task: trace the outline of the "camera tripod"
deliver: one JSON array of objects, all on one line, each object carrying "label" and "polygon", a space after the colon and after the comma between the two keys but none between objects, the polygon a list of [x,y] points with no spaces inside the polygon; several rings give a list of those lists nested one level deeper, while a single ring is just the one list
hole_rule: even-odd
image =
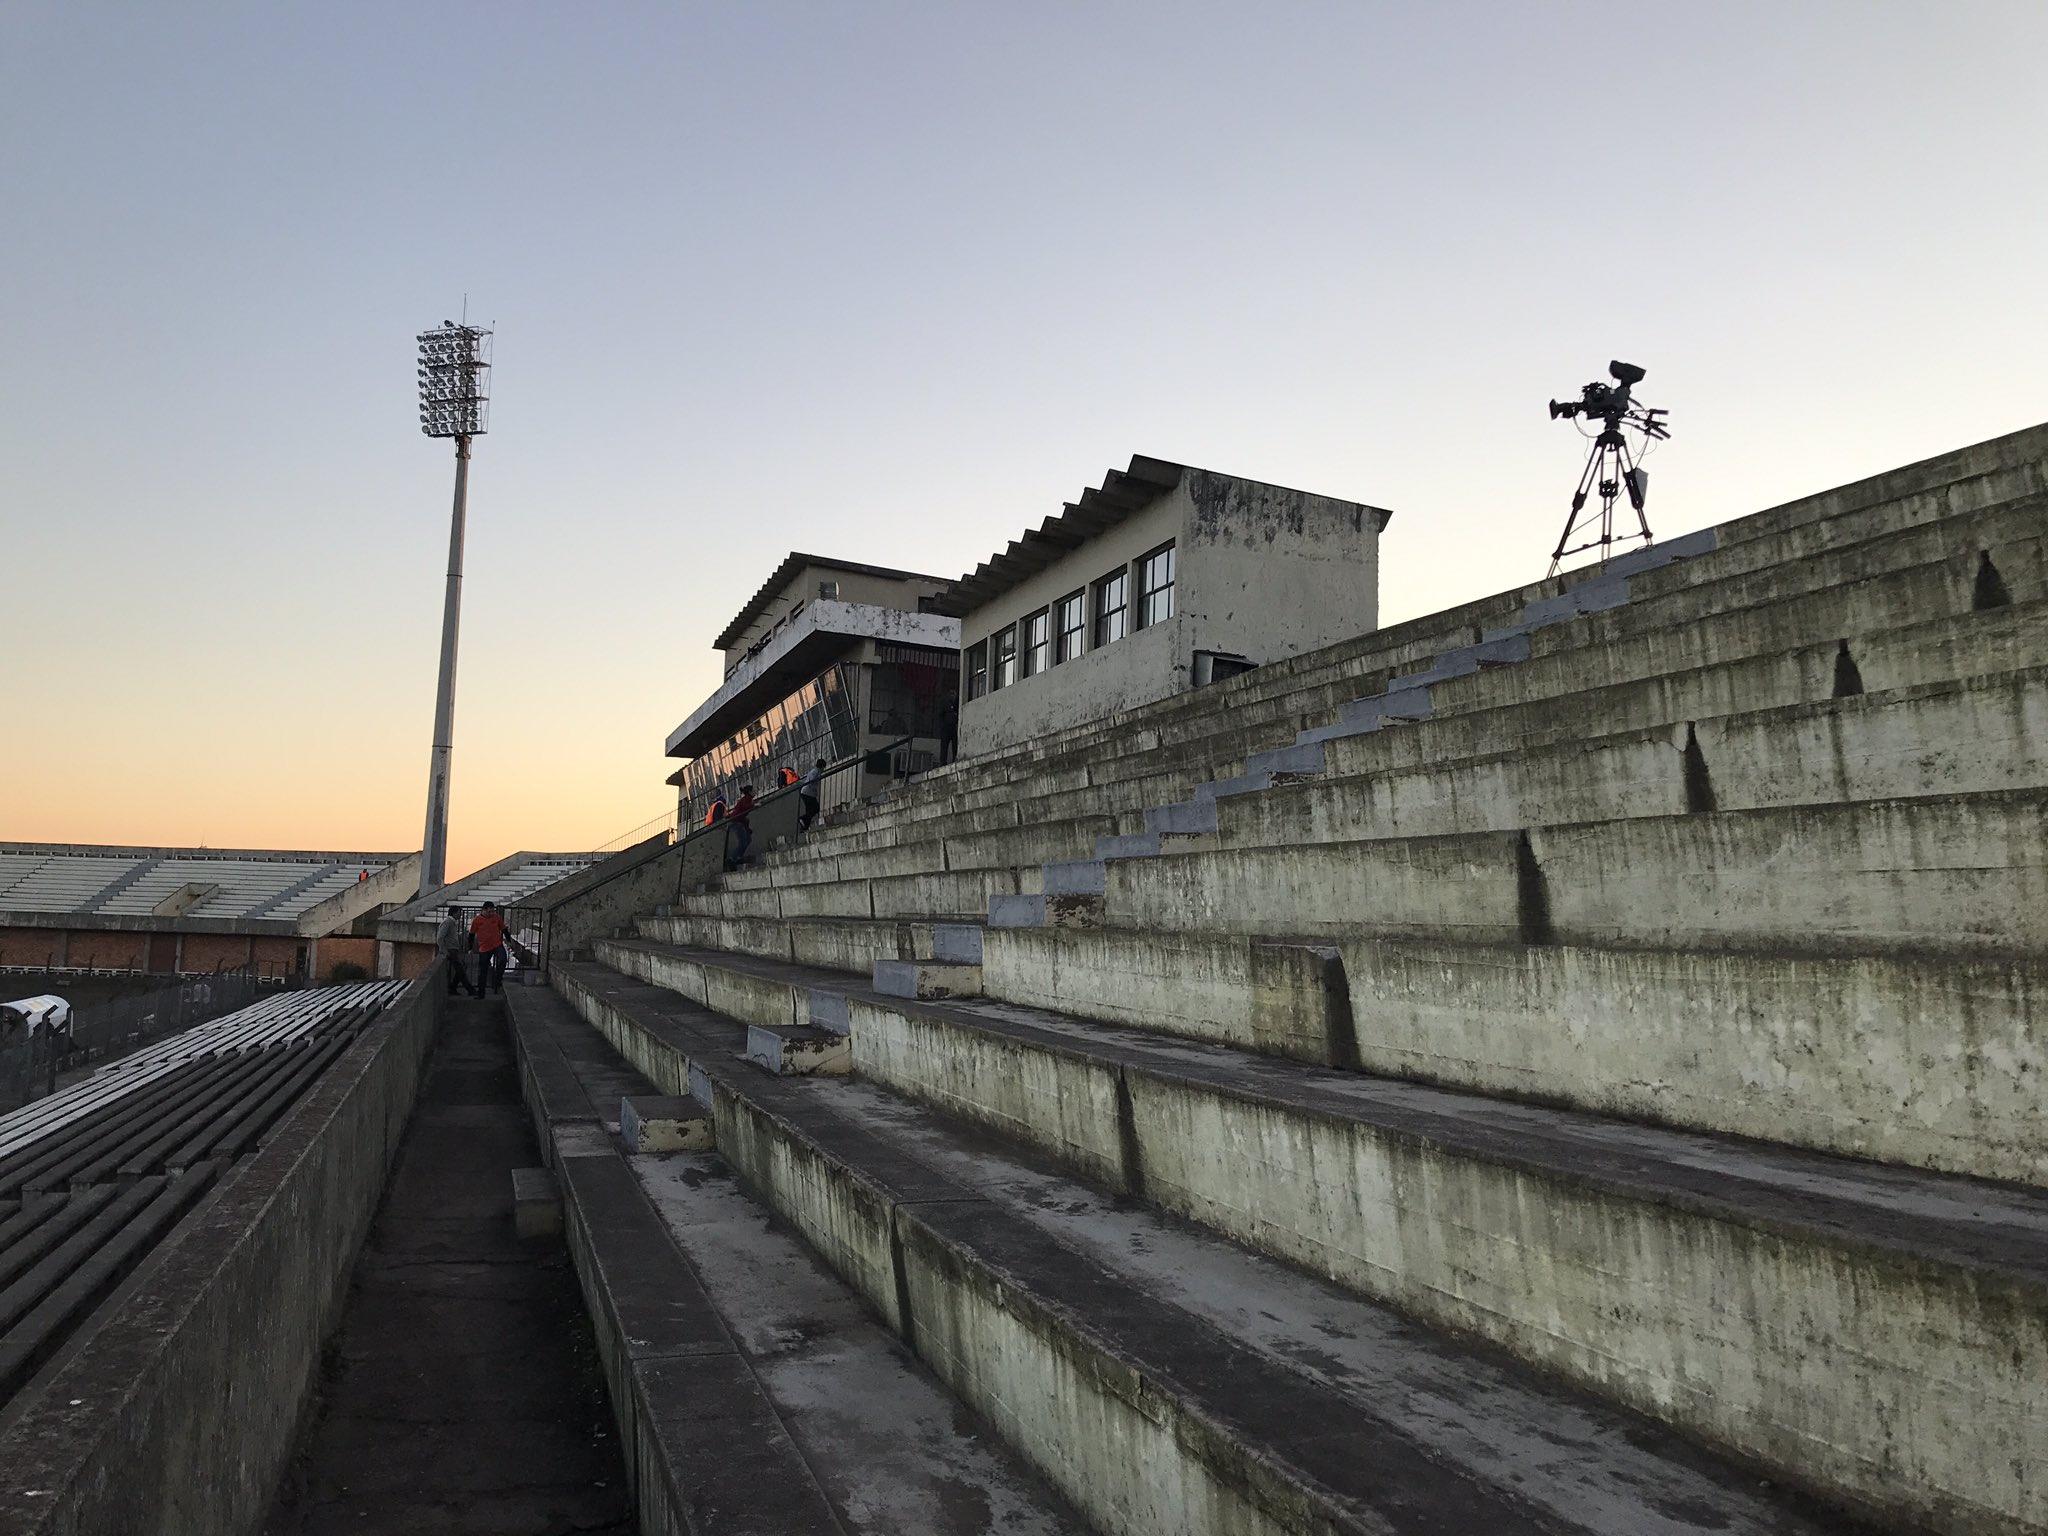
[{"label": "camera tripod", "polygon": [[[1620,533],[1622,539],[1640,537],[1647,543],[1653,540],[1644,512],[1648,480],[1621,431],[1622,418],[1611,416],[1595,439],[1571,502],[1571,510],[1555,550],[1548,574],[1555,575],[1564,556],[1598,547],[1604,557],[1617,536],[1614,530],[1616,504],[1625,490],[1640,527],[1638,534]],[[1660,435],[1655,417],[1662,412],[1649,412],[1646,429],[1651,436]],[[1589,492],[1596,492],[1599,498],[1598,513],[1585,513]],[[1598,534],[1573,545],[1574,533],[1591,534],[1597,520]]]}]

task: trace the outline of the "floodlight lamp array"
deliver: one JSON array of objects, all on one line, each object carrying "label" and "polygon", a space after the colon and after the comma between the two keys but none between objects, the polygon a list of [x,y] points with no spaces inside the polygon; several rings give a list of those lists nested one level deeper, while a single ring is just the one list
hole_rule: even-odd
[{"label": "floodlight lamp array", "polygon": [[450,438],[482,435],[488,429],[487,375],[489,371],[492,333],[487,329],[446,322],[440,327],[420,333],[418,369],[421,431],[430,438]]}]

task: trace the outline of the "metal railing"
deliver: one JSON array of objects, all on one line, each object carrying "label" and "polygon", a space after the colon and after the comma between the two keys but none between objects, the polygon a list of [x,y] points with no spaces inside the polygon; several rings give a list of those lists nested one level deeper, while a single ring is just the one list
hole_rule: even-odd
[{"label": "metal railing", "polygon": [[26,1039],[0,1041],[0,1112],[56,1090],[60,1077],[127,1054],[163,1037],[245,1006],[278,987],[278,981],[245,969],[196,977],[146,993],[76,1007],[67,1028],[52,1032],[40,1031]]},{"label": "metal railing", "polygon": [[672,809],[597,846],[592,852],[598,855],[616,852],[654,836],[659,832],[666,832],[672,842],[677,832],[678,812]]}]

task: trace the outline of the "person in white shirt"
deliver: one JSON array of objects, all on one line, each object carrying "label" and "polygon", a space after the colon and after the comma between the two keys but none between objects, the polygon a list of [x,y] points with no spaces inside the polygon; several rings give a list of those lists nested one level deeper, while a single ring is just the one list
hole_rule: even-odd
[{"label": "person in white shirt", "polygon": [[800,830],[808,830],[820,810],[820,786],[826,767],[825,760],[818,760],[810,771],[805,774],[798,782],[800,802]]}]

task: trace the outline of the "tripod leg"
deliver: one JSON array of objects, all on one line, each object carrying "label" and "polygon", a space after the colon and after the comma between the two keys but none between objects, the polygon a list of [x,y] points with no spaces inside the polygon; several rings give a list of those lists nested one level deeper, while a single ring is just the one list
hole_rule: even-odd
[{"label": "tripod leg", "polygon": [[1638,518],[1640,533],[1645,542],[1653,542],[1653,536],[1647,522],[1645,512],[1645,496],[1639,492],[1633,478],[1637,468],[1636,460],[1624,444],[1619,451],[1624,471],[1623,482],[1628,487],[1630,503]]},{"label": "tripod leg", "polygon": [[1597,442],[1591,451],[1572,499],[1571,509],[1554,552],[1549,574],[1555,574],[1577,525],[1591,488],[1595,482],[1597,469],[1602,455],[1602,447]]}]

